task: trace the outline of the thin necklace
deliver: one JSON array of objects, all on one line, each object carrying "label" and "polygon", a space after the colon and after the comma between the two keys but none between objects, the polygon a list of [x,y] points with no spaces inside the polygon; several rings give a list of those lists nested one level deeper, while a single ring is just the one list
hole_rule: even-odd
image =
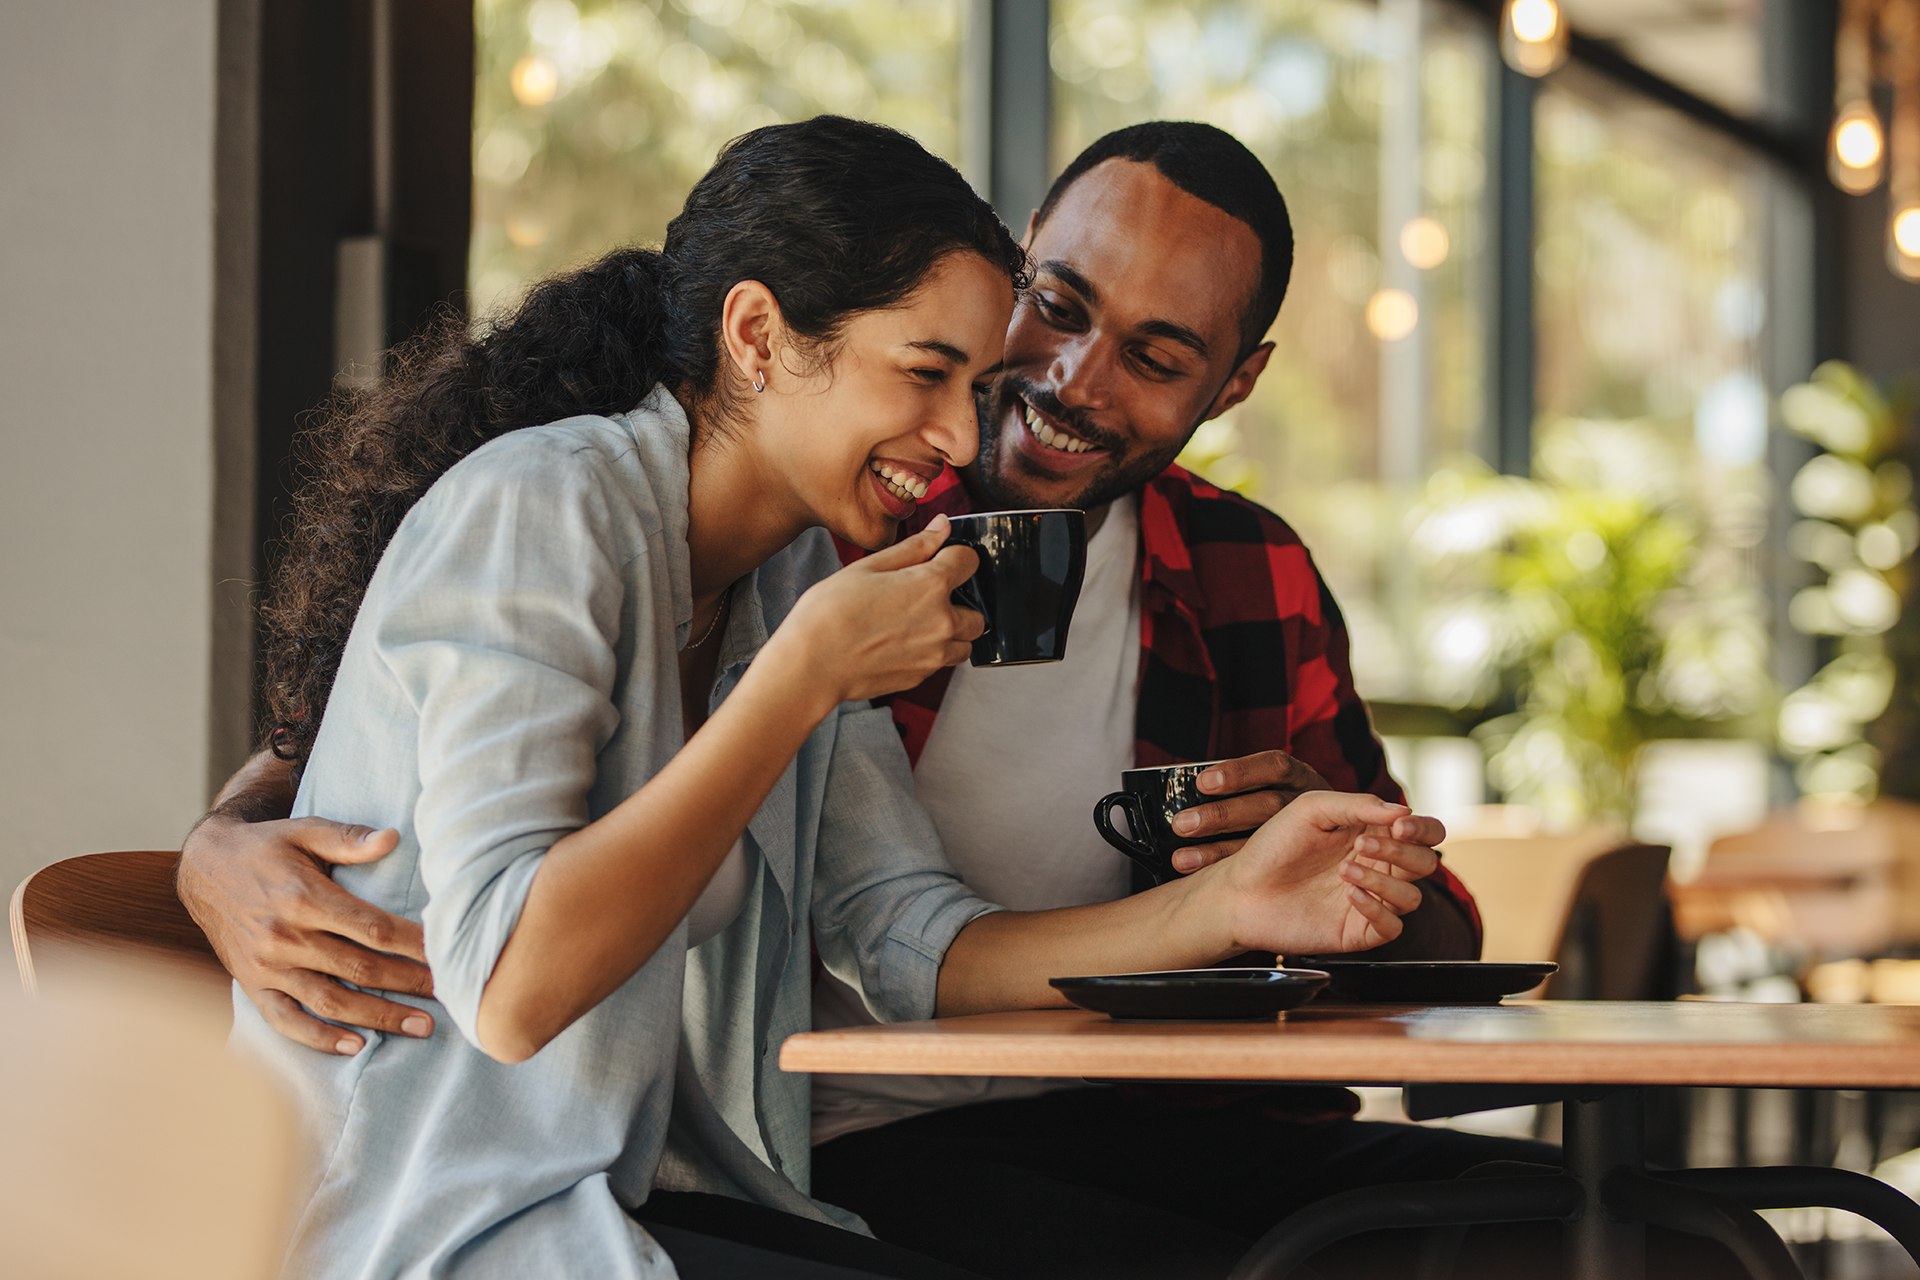
[{"label": "thin necklace", "polygon": [[725,614],[729,602],[732,584],[731,583],[724,589],[722,598],[711,623],[700,639],[687,645],[683,651],[690,651],[703,645],[711,638],[717,629],[721,619]]}]

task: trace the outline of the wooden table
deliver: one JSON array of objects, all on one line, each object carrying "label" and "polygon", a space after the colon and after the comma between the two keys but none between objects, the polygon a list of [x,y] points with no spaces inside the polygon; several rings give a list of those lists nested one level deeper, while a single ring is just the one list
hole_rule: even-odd
[{"label": "wooden table", "polygon": [[1640,1085],[1920,1089],[1920,1007],[1542,1001],[1485,1006],[1308,1006],[1266,1023],[1122,1022],[1079,1010],[1039,1010],[800,1034],[786,1040],[779,1061],[784,1070],[846,1073],[1379,1083],[1458,1088],[1456,1112],[1551,1097],[1564,1100],[1564,1171],[1371,1188],[1331,1197],[1274,1228],[1234,1271],[1235,1280],[1278,1280],[1326,1244],[1357,1232],[1388,1227],[1446,1227],[1423,1264],[1422,1277],[1447,1275],[1464,1223],[1551,1219],[1568,1222],[1571,1271],[1580,1280],[1618,1280],[1645,1275],[1644,1225],[1653,1223],[1722,1240],[1758,1278],[1785,1280],[1801,1275],[1789,1252],[1752,1209],[1832,1204],[1878,1221],[1920,1259],[1920,1206],[1875,1179],[1831,1169],[1745,1169],[1648,1172],[1643,1163]]}]

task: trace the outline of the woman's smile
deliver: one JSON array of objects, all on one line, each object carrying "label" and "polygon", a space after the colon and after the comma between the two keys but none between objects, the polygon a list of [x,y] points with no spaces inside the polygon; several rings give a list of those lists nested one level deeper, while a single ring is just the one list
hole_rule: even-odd
[{"label": "woman's smile", "polygon": [[893,519],[904,519],[912,514],[918,501],[924,496],[943,465],[939,462],[911,464],[895,459],[874,458],[868,461],[867,470],[870,482],[880,498],[884,508]]}]

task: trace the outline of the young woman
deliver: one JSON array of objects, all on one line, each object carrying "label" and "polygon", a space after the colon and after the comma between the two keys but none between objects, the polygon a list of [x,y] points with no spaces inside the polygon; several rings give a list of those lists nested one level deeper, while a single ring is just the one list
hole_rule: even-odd
[{"label": "young woman", "polygon": [[[945,522],[839,572],[825,531],[881,548],[942,466],[966,464],[976,448],[973,395],[996,365],[1024,259],[1004,228],[952,169],[892,130],[826,117],[739,138],[694,190],[660,252],[624,251],[542,286],[489,333],[424,351],[326,435],[270,615],[270,699],[282,723],[275,746],[301,769],[296,811],[397,830],[390,856],[337,874],[350,893],[423,924],[438,1016],[424,1039],[368,1032],[357,1056],[317,1055],[277,1036],[248,999],[236,998],[236,1037],[276,1061],[302,1092],[319,1156],[289,1266],[321,1276],[572,1275],[770,1274],[763,1251],[714,1263],[674,1230],[642,1227],[654,1188],[719,1194],[817,1223],[854,1224],[807,1199],[808,1089],[773,1063],[780,1039],[808,1026],[809,944],[886,1019],[1051,1002],[1047,974],[1206,963],[1243,950],[1349,950],[1393,937],[1433,859],[1424,845],[1360,831],[1405,814],[1370,797],[1309,797],[1273,821],[1228,863],[1124,903],[1035,915],[996,912],[947,869],[887,716],[864,703],[963,658],[981,620],[948,600],[976,564],[971,551],[941,548]],[[882,1275],[913,1272],[898,1258],[855,1261]]]}]

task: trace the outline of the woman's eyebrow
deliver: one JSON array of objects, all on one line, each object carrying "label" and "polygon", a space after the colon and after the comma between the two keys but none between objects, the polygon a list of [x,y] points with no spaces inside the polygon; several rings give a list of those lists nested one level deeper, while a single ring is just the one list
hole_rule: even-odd
[{"label": "woman's eyebrow", "polygon": [[970,359],[965,352],[953,344],[935,339],[926,339],[907,343],[908,348],[927,351],[940,356],[958,365],[964,366]]}]

